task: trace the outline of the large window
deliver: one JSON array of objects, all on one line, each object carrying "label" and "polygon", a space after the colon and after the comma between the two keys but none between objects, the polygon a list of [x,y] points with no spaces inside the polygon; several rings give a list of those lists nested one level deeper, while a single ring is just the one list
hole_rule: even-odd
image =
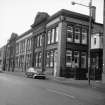
[{"label": "large window", "polygon": [[35,56],[35,66],[38,67],[38,53],[36,53]]},{"label": "large window", "polygon": [[74,59],[75,67],[79,68],[79,52],[78,51],[74,51]]},{"label": "large window", "polygon": [[80,28],[79,27],[75,27],[75,43],[80,43]]},{"label": "large window", "polygon": [[87,44],[87,29],[82,29],[82,44]]},{"label": "large window", "polygon": [[38,56],[39,61],[38,59],[39,63],[38,61],[38,66],[41,67],[42,61],[42,53],[40,52]]},{"label": "large window", "polygon": [[54,43],[54,41],[55,29],[52,29],[51,39],[51,43]]},{"label": "large window", "polygon": [[54,50],[49,50],[51,51],[47,51],[46,54],[46,67],[54,67]]},{"label": "large window", "polygon": [[40,39],[39,46],[42,46],[42,35],[40,35]]},{"label": "large window", "polygon": [[58,42],[58,30],[59,32],[58,28],[59,30],[58,26],[54,29],[56,30],[55,35],[55,42]]},{"label": "large window", "polygon": [[23,40],[23,52],[25,52],[25,40]]},{"label": "large window", "polygon": [[66,65],[67,67],[71,67],[72,65],[72,51],[71,50],[67,50],[66,53]]},{"label": "large window", "polygon": [[37,47],[39,47],[40,37],[38,34],[37,39]]},{"label": "large window", "polygon": [[58,42],[58,26],[53,28],[49,30],[48,29],[47,36],[47,44],[52,44]]},{"label": "large window", "polygon": [[35,67],[39,67],[39,69],[42,65],[42,53],[41,52],[37,52],[36,54],[35,52]]},{"label": "large window", "polygon": [[46,53],[46,67],[49,67],[50,56],[50,52],[48,50]]},{"label": "large window", "polygon": [[47,44],[50,44],[51,40],[51,31],[49,29],[47,36]]},{"label": "large window", "polygon": [[51,51],[50,54],[50,67],[53,67],[54,65],[54,51]]},{"label": "large window", "polygon": [[81,55],[81,68],[86,68],[86,52],[82,52]]},{"label": "large window", "polygon": [[16,46],[16,54],[20,53],[19,52],[19,43],[17,43]]},{"label": "large window", "polygon": [[67,40],[68,42],[72,42],[73,40],[73,27],[71,26],[67,26]]},{"label": "large window", "polygon": [[[31,49],[32,45],[31,47],[32,43],[32,40],[31,39],[27,39],[27,48],[26,46],[27,51],[31,50]],[[24,46],[25,46],[25,45],[24,44]]]}]

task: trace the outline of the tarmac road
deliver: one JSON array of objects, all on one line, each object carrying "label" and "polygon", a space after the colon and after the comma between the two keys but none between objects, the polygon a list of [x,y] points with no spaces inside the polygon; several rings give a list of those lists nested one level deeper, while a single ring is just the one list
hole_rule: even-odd
[{"label": "tarmac road", "polygon": [[11,75],[9,74],[1,73],[0,76],[0,105],[105,105],[105,94],[101,92],[95,91],[89,88],[81,88],[70,86],[68,86],[54,82],[50,82],[49,80],[41,80],[28,78]]}]

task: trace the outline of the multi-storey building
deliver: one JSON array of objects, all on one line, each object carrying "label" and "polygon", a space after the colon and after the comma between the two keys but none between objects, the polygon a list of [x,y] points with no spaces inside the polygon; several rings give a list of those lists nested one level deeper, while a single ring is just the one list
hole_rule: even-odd
[{"label": "multi-storey building", "polygon": [[[89,39],[88,35],[89,27],[89,16],[77,13],[62,9],[53,15],[51,16],[44,12],[38,12],[38,13],[33,24],[31,25],[31,29],[30,29],[18,37],[15,42],[16,52],[14,57],[15,61],[15,70],[25,71],[28,68],[32,66],[33,67],[37,70],[44,72],[49,75],[56,76],[61,76],[70,78],[81,79],[87,79],[88,67],[88,49]],[[94,33],[99,33],[102,31],[97,31],[102,28],[99,24],[95,24],[95,26],[91,28],[95,28]],[[12,46],[9,44],[11,43],[7,44],[7,48],[9,48],[9,50],[7,50],[7,54],[10,54],[11,51],[9,47]],[[8,65],[10,62],[10,58],[8,61],[8,55],[7,57]],[[93,19],[92,22],[94,22]],[[94,40],[93,36],[92,37]]]},{"label": "multi-storey building", "polygon": [[32,66],[32,29],[30,29],[24,33],[17,38],[16,43],[16,47],[15,62],[15,71],[18,71],[16,70],[20,71],[24,71],[28,68]]},{"label": "multi-storey building", "polygon": [[4,66],[5,56],[5,46],[4,46],[0,48],[0,70],[4,70]]},{"label": "multi-storey building", "polygon": [[91,78],[96,80],[97,79],[102,79],[103,64],[103,24],[95,23],[94,25],[93,32],[91,38],[91,51],[90,49],[91,53]]},{"label": "multi-storey building", "polygon": [[46,56],[46,63],[45,65],[46,71],[50,72],[54,75],[68,77],[79,79],[86,79],[87,70],[88,62],[87,63],[88,57],[88,32],[89,22],[89,18],[88,16],[62,9],[52,16],[49,19],[46,25],[46,41],[45,47],[46,51],[45,50]]},{"label": "multi-storey building", "polygon": [[8,41],[6,47],[6,53],[5,58],[6,60],[5,65],[5,69],[8,71],[14,71],[15,65],[15,58],[16,44],[16,40],[18,36],[16,33],[12,33],[11,36],[11,37]]},{"label": "multi-storey building", "polygon": [[38,12],[38,13],[33,24],[31,26],[33,30],[33,59],[32,66],[36,69],[40,71],[45,71],[45,45],[46,41],[45,37],[46,33],[46,22],[48,21],[49,15],[47,13],[43,12]]}]

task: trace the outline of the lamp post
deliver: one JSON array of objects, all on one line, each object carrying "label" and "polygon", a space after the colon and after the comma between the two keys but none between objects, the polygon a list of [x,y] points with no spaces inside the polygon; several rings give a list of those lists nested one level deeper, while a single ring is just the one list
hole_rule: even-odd
[{"label": "lamp post", "polygon": [[78,4],[79,5],[84,6],[89,8],[89,34],[88,39],[89,37],[88,48],[88,82],[90,86],[90,55],[91,41],[91,35],[92,29],[91,31],[92,19],[92,0],[90,0],[89,5],[90,6],[85,5],[80,3],[72,2],[72,5]]}]

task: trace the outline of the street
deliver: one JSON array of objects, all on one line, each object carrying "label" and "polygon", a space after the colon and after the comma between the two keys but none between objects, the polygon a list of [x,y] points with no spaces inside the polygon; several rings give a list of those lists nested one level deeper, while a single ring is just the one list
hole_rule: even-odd
[{"label": "street", "polygon": [[59,84],[55,82],[53,82],[49,80],[41,80],[28,78],[11,75],[9,74],[1,73],[0,76],[0,105],[105,105],[105,93],[102,93],[98,91],[93,90],[89,88],[80,88],[71,86],[67,86],[62,84]]}]

